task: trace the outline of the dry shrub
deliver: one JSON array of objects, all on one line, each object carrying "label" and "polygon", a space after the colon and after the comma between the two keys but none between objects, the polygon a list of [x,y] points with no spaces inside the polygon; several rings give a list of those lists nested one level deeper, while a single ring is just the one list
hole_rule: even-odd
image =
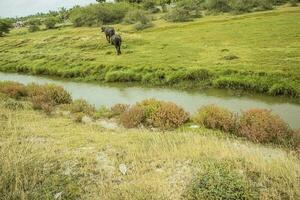
[{"label": "dry shrub", "polygon": [[219,107],[215,105],[206,105],[208,106],[204,106],[198,110],[194,117],[194,122],[198,123],[207,128],[216,129],[221,130],[227,132],[234,132],[236,128],[236,118],[235,114],[228,110],[224,108]]},{"label": "dry shrub", "polygon": [[132,128],[137,127],[141,124],[145,117],[143,109],[137,106],[134,106],[132,107],[120,115],[120,121],[122,125],[126,128]]},{"label": "dry shrub", "polygon": [[0,83],[0,92],[1,92],[8,95],[8,96],[12,98],[19,99],[19,98],[27,96],[27,93],[26,86],[20,83],[9,81],[5,82]]},{"label": "dry shrub", "polygon": [[84,113],[88,115],[92,115],[95,111],[96,113],[96,109],[93,105],[89,104],[86,100],[80,99],[76,99],[78,100],[74,100],[70,105],[69,103],[66,107],[67,111],[68,110],[72,113]]},{"label": "dry shrub", "polygon": [[153,114],[149,120],[150,124],[154,127],[156,127],[162,129],[171,129],[179,127],[181,125],[189,119],[189,114],[182,108],[173,103],[169,102],[161,102],[161,104],[159,108]]},{"label": "dry shrub", "polygon": [[239,135],[243,136],[254,142],[267,143],[271,142],[273,143],[282,144],[287,142],[291,140],[293,133],[289,128],[287,124],[277,115],[272,114],[270,110],[262,109],[251,109],[246,111],[242,112],[239,122],[239,127],[238,131]]},{"label": "dry shrub", "polygon": [[138,103],[126,111],[120,116],[123,126],[129,128],[136,127],[141,124],[147,127],[155,127],[161,129],[170,129],[177,128],[189,119],[189,115],[180,107],[173,103],[169,102],[160,101],[153,99],[149,99]]},{"label": "dry shrub", "polygon": [[41,109],[49,113],[49,111],[54,109],[53,107],[60,104],[68,104],[72,102],[71,95],[61,87],[59,86],[49,84],[41,85],[33,84],[27,85],[28,95],[33,104],[33,108],[36,109]]},{"label": "dry shrub", "polygon": [[126,104],[117,104],[111,107],[111,113],[114,115],[120,116],[118,115],[120,115],[129,109],[130,106]]}]

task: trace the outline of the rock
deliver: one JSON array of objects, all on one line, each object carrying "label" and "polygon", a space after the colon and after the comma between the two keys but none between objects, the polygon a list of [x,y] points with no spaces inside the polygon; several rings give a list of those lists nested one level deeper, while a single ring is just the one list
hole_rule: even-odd
[{"label": "rock", "polygon": [[85,115],[85,116],[82,117],[82,122],[85,123],[91,123],[92,122],[92,118],[90,118],[90,117]]},{"label": "rock", "polygon": [[102,127],[106,129],[114,130],[118,128],[118,124],[115,122],[107,120],[105,120],[101,119],[103,120],[98,120],[96,123],[100,125]]},{"label": "rock", "polygon": [[54,196],[54,199],[61,199],[62,193],[64,192],[58,192],[60,193],[56,193]]},{"label": "rock", "polygon": [[120,164],[119,166],[119,170],[124,176],[127,172],[127,168],[125,164]]},{"label": "rock", "polygon": [[199,125],[192,125],[188,128],[195,129],[196,129],[200,127]]}]

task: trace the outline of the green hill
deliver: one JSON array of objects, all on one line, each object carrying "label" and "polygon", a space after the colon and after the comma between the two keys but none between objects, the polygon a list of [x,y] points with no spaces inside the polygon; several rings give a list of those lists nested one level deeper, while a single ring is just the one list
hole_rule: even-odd
[{"label": "green hill", "polygon": [[98,28],[76,28],[68,27],[51,30],[29,33],[25,30],[15,30],[8,36],[0,39],[0,70],[18,72],[47,75],[103,82],[135,82],[150,85],[166,85],[196,87],[213,87],[239,89],[267,93],[274,95],[299,96],[300,92],[300,7],[281,7],[275,10],[241,15],[230,15],[208,16],[196,20],[192,22],[180,23],[168,23],[162,20],[154,20],[154,27],[140,32],[133,32],[131,26],[120,24],[114,25],[123,38],[122,55],[116,56],[115,49],[106,42],[104,36]]}]

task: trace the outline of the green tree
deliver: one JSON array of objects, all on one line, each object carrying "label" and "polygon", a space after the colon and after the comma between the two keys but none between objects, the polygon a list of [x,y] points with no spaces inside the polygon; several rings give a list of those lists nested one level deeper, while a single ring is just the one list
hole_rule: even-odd
[{"label": "green tree", "polygon": [[56,24],[58,21],[59,20],[55,17],[49,17],[45,19],[44,22],[45,25],[47,29],[54,29]]},{"label": "green tree", "polygon": [[0,19],[0,37],[2,37],[5,33],[9,33],[10,29],[11,27],[12,29],[12,24],[10,20],[8,19]]}]

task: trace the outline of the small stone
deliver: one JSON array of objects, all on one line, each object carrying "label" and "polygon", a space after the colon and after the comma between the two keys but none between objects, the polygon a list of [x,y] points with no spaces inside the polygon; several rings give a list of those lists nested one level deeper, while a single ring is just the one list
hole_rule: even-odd
[{"label": "small stone", "polygon": [[188,128],[196,129],[200,127],[199,125],[192,125]]},{"label": "small stone", "polygon": [[54,196],[54,199],[61,199],[62,193],[64,192],[58,192],[60,193],[56,193]]},{"label": "small stone", "polygon": [[88,116],[83,116],[82,118],[82,122],[85,123],[91,123],[92,121],[92,119]]},{"label": "small stone", "polygon": [[127,168],[125,164],[120,164],[119,166],[119,170],[124,176],[126,174],[127,170]]}]

